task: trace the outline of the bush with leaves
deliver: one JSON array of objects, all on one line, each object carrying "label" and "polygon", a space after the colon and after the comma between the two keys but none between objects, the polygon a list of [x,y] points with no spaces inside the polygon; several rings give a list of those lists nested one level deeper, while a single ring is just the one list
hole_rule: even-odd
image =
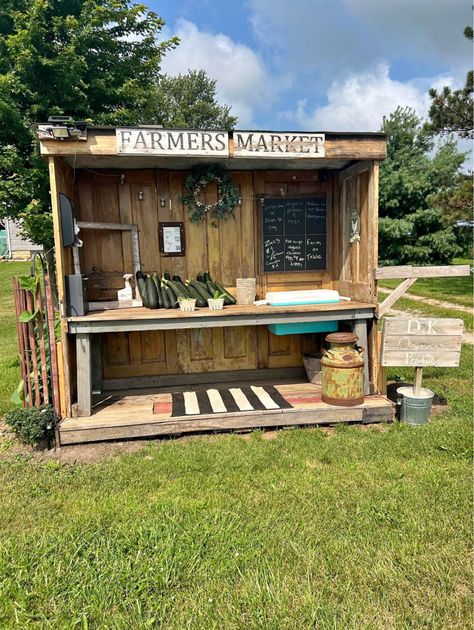
[{"label": "bush with leaves", "polygon": [[54,416],[52,406],[48,406],[25,408],[15,409],[7,412],[4,418],[4,420],[11,428],[20,441],[31,446],[36,446],[47,437],[48,430],[54,428]]}]

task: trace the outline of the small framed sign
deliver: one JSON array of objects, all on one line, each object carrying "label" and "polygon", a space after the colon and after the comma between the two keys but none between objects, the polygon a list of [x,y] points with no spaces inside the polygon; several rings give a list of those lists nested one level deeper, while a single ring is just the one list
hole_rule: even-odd
[{"label": "small framed sign", "polygon": [[184,222],[164,222],[159,224],[159,246],[161,255],[166,256],[185,256],[185,239]]}]

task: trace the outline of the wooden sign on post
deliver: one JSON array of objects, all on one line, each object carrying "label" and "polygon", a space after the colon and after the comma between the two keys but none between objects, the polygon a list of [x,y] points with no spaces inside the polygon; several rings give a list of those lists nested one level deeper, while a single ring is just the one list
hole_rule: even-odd
[{"label": "wooden sign on post", "polygon": [[419,394],[421,388],[422,368],[430,366],[435,367],[458,367],[460,360],[463,330],[463,321],[459,319],[411,318],[387,318],[383,320],[381,366],[407,367],[415,367],[415,395]]}]

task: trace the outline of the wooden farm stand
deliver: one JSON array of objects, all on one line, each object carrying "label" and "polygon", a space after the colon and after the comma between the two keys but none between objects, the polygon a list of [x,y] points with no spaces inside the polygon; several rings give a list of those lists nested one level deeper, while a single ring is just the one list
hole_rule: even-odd
[{"label": "wooden farm stand", "polygon": [[[42,155],[49,162],[57,264],[57,284],[61,313],[62,351],[60,443],[178,434],[187,432],[330,423],[342,421],[369,422],[391,419],[392,404],[378,392],[378,354],[376,324],[377,223],[379,162],[386,157],[386,137],[380,133],[319,133],[317,149],[311,134],[254,133],[221,132],[219,144],[210,145],[214,132],[175,131],[173,149],[160,142],[148,145],[135,138],[167,138],[165,130],[100,128],[91,127],[85,140],[56,140],[40,134]],[[138,255],[143,272],[171,271],[187,279],[206,269],[235,295],[236,277],[256,277],[258,298],[264,298],[266,291],[333,289],[352,300],[324,305],[282,307],[237,305],[220,311],[201,309],[191,313],[140,308],[96,310],[83,316],[66,316],[65,276],[80,269],[85,275],[89,300],[96,302],[116,300],[117,289],[123,286],[122,274],[133,272]],[[269,324],[337,321],[340,330],[354,330],[366,351],[365,402],[354,408],[334,408],[319,401],[320,387],[307,382],[301,355],[320,349],[325,333],[275,335],[268,331]],[[262,212],[275,200],[312,200],[324,200],[325,222],[321,268],[305,262],[303,270],[288,270],[284,260],[271,271],[265,258]],[[171,414],[172,393],[240,385],[272,384],[291,404],[290,408],[180,416]],[[228,171],[240,197],[235,220],[193,223],[180,198],[186,193],[185,180],[191,168],[202,163],[221,163]],[[70,247],[64,247],[59,204],[60,192],[72,199],[83,245],[79,250],[79,261]],[[186,249],[183,256],[169,257],[160,252],[159,223],[184,223]],[[211,183],[202,194],[208,204],[216,200],[217,188]],[[190,135],[187,146],[177,141]]]}]

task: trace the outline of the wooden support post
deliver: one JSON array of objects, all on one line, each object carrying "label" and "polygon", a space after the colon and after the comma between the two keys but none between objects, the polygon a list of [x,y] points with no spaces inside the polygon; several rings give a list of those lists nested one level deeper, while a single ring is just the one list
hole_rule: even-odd
[{"label": "wooden support post", "polygon": [[377,346],[376,351],[377,361],[378,365],[377,370],[377,391],[385,395],[387,394],[387,368],[381,365],[382,336],[382,332],[377,330],[376,343]]},{"label": "wooden support post", "polygon": [[415,396],[419,396],[421,392],[422,376],[422,370],[424,370],[420,367],[416,367],[415,370],[415,377],[413,391],[414,389],[414,394]]},{"label": "wooden support post", "polygon": [[78,416],[90,416],[92,405],[92,376],[91,353],[91,348],[90,335],[86,333],[77,333],[76,338],[77,381],[77,394]]},{"label": "wooden support post", "polygon": [[92,383],[92,390],[95,392],[102,392],[102,345],[101,343],[102,339],[101,335],[93,335],[91,339]]},{"label": "wooden support post", "polygon": [[370,394],[369,371],[369,367],[368,362],[369,358],[368,353],[367,320],[356,320],[353,324],[353,331],[359,338],[358,344],[364,351],[364,394],[366,395]]},{"label": "wooden support post", "polygon": [[413,285],[417,278],[407,278],[390,293],[390,294],[379,306],[377,315],[379,318],[383,316],[408,289]]}]

